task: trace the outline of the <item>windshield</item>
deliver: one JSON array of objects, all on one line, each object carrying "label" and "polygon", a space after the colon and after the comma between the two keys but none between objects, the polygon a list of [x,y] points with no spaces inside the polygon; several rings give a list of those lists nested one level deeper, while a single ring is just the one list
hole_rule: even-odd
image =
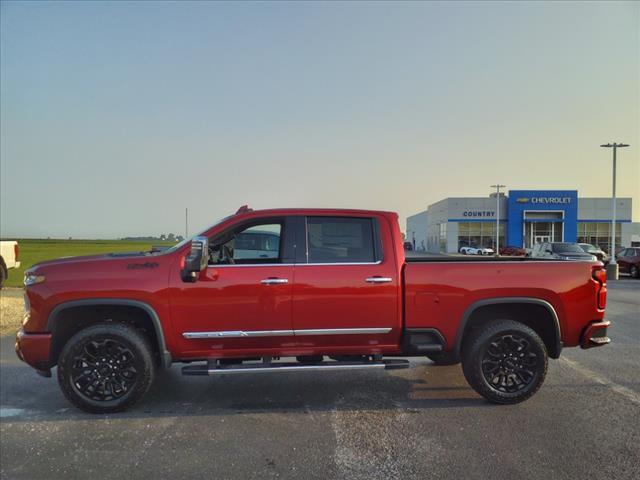
[{"label": "windshield", "polygon": [[552,248],[554,253],[584,253],[583,249],[575,243],[553,243]]}]

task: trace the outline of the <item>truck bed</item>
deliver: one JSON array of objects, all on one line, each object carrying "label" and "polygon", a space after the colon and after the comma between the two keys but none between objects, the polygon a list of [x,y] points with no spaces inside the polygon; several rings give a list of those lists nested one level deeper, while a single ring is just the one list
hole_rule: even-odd
[{"label": "truck bed", "polygon": [[410,263],[439,262],[500,262],[549,261],[549,259],[532,258],[521,256],[504,256],[482,255],[453,255],[417,252],[409,252],[405,252],[405,262]]}]

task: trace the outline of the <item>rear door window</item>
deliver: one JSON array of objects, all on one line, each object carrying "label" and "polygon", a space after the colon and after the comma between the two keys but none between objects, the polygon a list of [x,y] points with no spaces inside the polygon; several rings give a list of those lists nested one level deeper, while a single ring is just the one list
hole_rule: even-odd
[{"label": "rear door window", "polygon": [[376,261],[376,242],[374,238],[374,220],[369,218],[333,217],[307,217],[307,250],[309,263],[372,263]]}]

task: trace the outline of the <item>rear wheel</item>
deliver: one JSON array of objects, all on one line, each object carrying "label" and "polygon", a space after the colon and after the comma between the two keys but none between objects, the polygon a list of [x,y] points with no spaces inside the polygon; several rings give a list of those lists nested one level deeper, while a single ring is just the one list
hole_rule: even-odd
[{"label": "rear wheel", "polygon": [[151,350],[145,338],[132,327],[121,324],[98,324],[77,332],[65,345],[58,360],[58,382],[64,394],[70,402],[82,410],[92,413],[106,413],[122,411],[137,402],[146,392],[153,381],[154,373],[154,364]]},{"label": "rear wheel", "polygon": [[502,404],[512,404],[522,402],[534,395],[541,386],[546,376],[548,360],[546,347],[536,332],[525,325],[511,320],[497,320],[482,328],[473,332],[470,338],[466,339],[462,357],[463,372],[471,387],[490,402]]}]

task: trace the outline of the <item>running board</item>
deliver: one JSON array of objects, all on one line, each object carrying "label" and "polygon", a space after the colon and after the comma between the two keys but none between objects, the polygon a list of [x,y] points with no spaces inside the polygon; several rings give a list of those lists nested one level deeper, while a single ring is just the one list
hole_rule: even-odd
[{"label": "running board", "polygon": [[249,373],[275,372],[307,371],[312,370],[319,371],[340,370],[363,369],[403,369],[409,367],[409,361],[400,359],[363,362],[353,362],[331,361],[308,364],[296,362],[284,362],[241,364],[226,366],[215,365],[215,362],[211,362],[207,365],[191,365],[182,367],[182,374],[187,375],[208,376],[234,374]]}]

